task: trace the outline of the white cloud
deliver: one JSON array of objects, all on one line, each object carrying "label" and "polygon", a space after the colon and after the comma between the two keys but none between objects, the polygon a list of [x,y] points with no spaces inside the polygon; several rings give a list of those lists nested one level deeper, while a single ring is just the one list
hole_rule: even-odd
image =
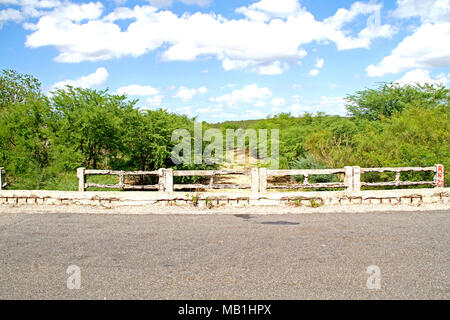
[{"label": "white cloud", "polygon": [[446,67],[450,66],[450,34],[450,23],[438,23],[434,24],[426,23],[421,26],[411,35],[402,40],[389,56],[383,58],[381,62],[376,65],[371,65],[366,68],[367,74],[371,77],[382,76],[386,74],[394,74],[414,68],[427,68]]},{"label": "white cloud", "polygon": [[275,75],[282,74],[285,70],[289,69],[288,68],[287,64],[281,64],[280,61],[275,61],[274,63],[267,65],[263,65],[258,67],[258,73],[262,75]]},{"label": "white cloud", "polygon": [[131,96],[146,96],[145,103],[151,107],[157,107],[161,106],[162,102],[164,96],[160,94],[159,90],[150,86],[145,86],[137,84],[133,84],[127,86],[119,87],[116,92],[116,93],[120,95],[125,94]]},{"label": "white cloud", "polygon": [[300,102],[294,103],[287,109],[295,115],[301,115],[306,112],[311,113],[319,112],[319,111],[334,115],[340,115],[342,116],[346,114],[345,102],[342,97],[333,97],[321,96],[319,100]]},{"label": "white cloud", "polygon": [[432,22],[446,22],[450,21],[450,0],[397,0],[398,7],[393,12],[393,16],[397,18],[404,18],[419,17],[423,23]]},{"label": "white cloud", "polygon": [[235,10],[238,13],[245,15],[248,19],[258,21],[266,21],[272,18],[285,18],[290,16],[300,11],[301,7],[297,0],[262,0],[252,4],[247,7],[241,7]]},{"label": "white cloud", "polygon": [[260,108],[266,107],[266,102],[262,101],[256,101],[258,102],[254,103],[254,106]]},{"label": "white cloud", "polygon": [[[260,21],[248,17],[239,19],[227,19],[215,13],[200,13],[179,15],[167,10],[159,10],[155,7],[138,5],[131,9],[123,7],[116,8],[111,14],[101,17],[104,9],[101,3],[75,4],[66,3],[43,15],[35,25],[27,24],[27,28],[32,31],[27,37],[26,46],[33,48],[45,46],[54,46],[59,53],[55,61],[74,63],[84,61],[104,60],[129,56],[136,57],[157,49],[162,48],[161,59],[167,61],[192,61],[202,56],[212,56],[221,61],[224,70],[238,70],[242,69],[262,74],[279,74],[287,70],[287,63],[296,63],[305,56],[306,52],[301,46],[315,41],[321,43],[334,42],[339,50],[355,48],[369,48],[372,40],[376,38],[390,37],[395,31],[390,25],[379,25],[368,20],[367,26],[353,36],[345,25],[352,22],[360,15],[373,15],[380,11],[381,5],[352,5],[350,10],[338,11],[335,16],[318,22],[311,13],[300,7],[298,1],[292,0],[281,1],[263,0],[252,4],[245,8],[268,16],[268,20]],[[123,31],[116,22],[122,19],[132,19],[131,23]]]},{"label": "white cloud", "polygon": [[95,3],[92,2],[84,4],[74,4],[68,3],[65,5],[57,8],[45,16],[51,16],[62,21],[69,21],[80,22],[83,20],[94,20],[99,18],[102,14],[104,7],[102,3],[98,2]]},{"label": "white cloud", "polygon": [[308,106],[308,107],[302,105],[298,103],[295,103],[291,105],[288,110],[294,114],[295,115],[300,115],[305,112],[310,112],[307,110],[311,107]]},{"label": "white cloud", "polygon": [[[341,32],[334,32],[335,39],[330,38],[329,40],[335,42],[339,50],[345,50],[357,48],[369,48],[373,39],[379,38],[391,38],[397,31],[397,29],[388,24],[381,25],[381,20],[380,11],[383,4],[371,3],[354,2],[349,9],[341,8],[331,17],[324,20],[324,23],[329,26],[332,26],[334,30],[338,30]],[[341,31],[347,24],[355,20],[360,15],[369,15],[366,26],[365,28],[359,31],[357,37],[349,36],[347,31]]]},{"label": "white cloud", "polygon": [[228,83],[230,84],[227,84],[223,86],[222,86],[219,88],[220,90],[231,89],[237,86],[235,85],[237,84]]},{"label": "white cloud", "polygon": [[174,0],[147,0],[150,4],[152,6],[158,8],[170,7],[172,5],[173,1]]},{"label": "white cloud", "polygon": [[245,110],[245,114],[247,117],[256,118],[262,118],[266,117],[268,113],[267,112],[263,112],[259,110],[247,109],[249,110]]},{"label": "white cloud", "polygon": [[315,68],[310,70],[309,73],[310,76],[313,77],[317,76],[319,74],[320,70],[323,66],[324,64],[324,60],[323,58],[319,59],[318,58],[316,59]]},{"label": "white cloud", "polygon": [[133,96],[150,96],[158,94],[158,90],[150,86],[144,86],[136,84],[132,84],[127,86],[121,87],[117,89],[117,94],[121,95],[125,94]]},{"label": "white cloud", "polygon": [[163,95],[157,94],[156,95],[149,97],[146,99],[146,103],[152,106],[161,106],[163,97]]},{"label": "white cloud", "polygon": [[18,22],[22,21],[24,18],[20,11],[10,8],[6,8],[8,9],[0,10],[0,29],[1,29],[4,23],[9,21]]},{"label": "white cloud", "polygon": [[323,59],[318,59],[315,65],[316,68],[321,69],[323,67],[324,63],[324,59],[322,58]]},{"label": "white cloud", "polygon": [[77,79],[73,80],[66,80],[58,82],[52,85],[52,89],[50,90],[63,89],[67,85],[74,87],[86,88],[90,88],[100,86],[105,84],[109,76],[108,71],[104,68],[98,68],[95,72],[90,74],[86,76],[83,76]]},{"label": "white cloud", "polygon": [[226,103],[230,107],[235,107],[244,104],[248,105],[250,104],[254,105],[256,104],[260,106],[266,100],[272,97],[272,92],[266,87],[259,87],[255,84],[245,86],[243,89],[237,90],[239,89],[234,90],[230,93],[214,98],[210,98],[210,101],[220,103]]},{"label": "white cloud", "polygon": [[345,115],[347,112],[345,105],[345,101],[343,97],[338,96],[332,97],[325,96],[321,96],[319,102],[319,111],[323,111],[329,114],[340,115]]},{"label": "white cloud", "polygon": [[279,107],[285,104],[285,98],[273,98],[271,101],[271,105],[276,106],[274,107]]},{"label": "white cloud", "polygon": [[213,0],[146,0],[153,6],[159,8],[170,7],[175,1],[180,2],[187,5],[192,5],[205,6],[209,5],[212,1]]},{"label": "white cloud", "polygon": [[45,9],[49,9],[54,8],[60,5],[60,0],[0,0],[0,5],[5,5],[17,8],[8,8],[4,10],[0,10],[0,30],[3,23],[7,21],[12,21],[18,23],[26,19],[39,17],[46,13]]},{"label": "white cloud", "polygon": [[351,6],[349,10],[344,8],[338,9],[334,16],[333,16],[325,20],[329,23],[339,28],[340,28],[352,21],[359,15],[362,14],[368,15],[369,14],[374,14],[378,13],[381,9],[382,5],[375,3],[370,3],[354,2]]},{"label": "white cloud", "polygon": [[207,92],[208,91],[206,87],[203,87],[205,86],[196,89],[194,88],[189,88],[182,86],[181,86],[175,95],[175,97],[180,99],[184,101],[188,101],[192,99],[195,95],[199,94],[203,94]]},{"label": "white cloud", "polygon": [[214,107],[208,106],[210,107],[200,108],[196,109],[196,112],[199,113],[207,113],[212,114],[224,111],[222,107]]},{"label": "white cloud", "polygon": [[61,4],[59,0],[0,0],[0,4],[12,6],[21,6],[23,11],[27,11],[31,8],[36,8],[43,9],[54,8]]},{"label": "white cloud", "polygon": [[419,69],[415,69],[406,73],[402,78],[395,82],[401,85],[414,85],[417,83],[421,85],[428,83],[429,84],[434,84],[434,85],[438,84],[447,85],[449,79],[442,73],[435,78],[432,78],[428,70]]},{"label": "white cloud", "polygon": [[190,5],[206,6],[210,4],[213,1],[211,0],[177,0],[185,4]]},{"label": "white cloud", "polygon": [[209,117],[215,119],[221,119],[222,121],[228,119],[235,119],[239,117],[237,115],[232,113],[224,112],[222,107],[218,106],[209,106],[207,107],[199,108],[195,109],[191,107],[177,108],[177,112],[181,111],[188,112],[190,116],[196,115],[200,115],[204,117]]},{"label": "white cloud", "polygon": [[186,115],[190,117],[192,117],[194,116],[194,112],[192,111],[192,107],[190,106],[186,106],[184,107],[180,107],[173,110],[176,113]]},{"label": "white cloud", "polygon": [[236,114],[224,112],[219,112],[221,113],[215,113],[211,115],[212,118],[224,120],[231,119],[235,119],[239,117]]},{"label": "white cloud", "polygon": [[280,111],[281,109],[277,107],[273,107],[272,109],[271,107],[271,112],[276,113]]}]

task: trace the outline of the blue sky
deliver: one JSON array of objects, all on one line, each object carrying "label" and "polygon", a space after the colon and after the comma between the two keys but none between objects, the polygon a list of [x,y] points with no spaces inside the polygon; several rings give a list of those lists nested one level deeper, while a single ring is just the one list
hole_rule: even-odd
[{"label": "blue sky", "polygon": [[320,111],[330,114],[345,115],[344,96],[366,88],[375,88],[379,82],[420,83],[441,83],[448,86],[450,74],[450,0],[346,1],[288,0],[233,1],[203,0],[158,0],[138,1],[116,0],[90,1],[39,0],[0,0],[0,67],[33,75],[42,81],[44,91],[48,92],[66,84],[97,89],[108,88],[110,93],[127,93],[130,98],[139,98],[139,107],[152,109],[160,107],[213,122],[231,120],[260,118],[281,112],[290,112],[296,115]]}]

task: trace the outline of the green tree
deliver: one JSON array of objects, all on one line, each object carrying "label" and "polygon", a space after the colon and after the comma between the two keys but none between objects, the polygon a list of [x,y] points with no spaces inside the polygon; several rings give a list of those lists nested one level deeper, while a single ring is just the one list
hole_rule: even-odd
[{"label": "green tree", "polygon": [[428,84],[422,85],[408,85],[404,86],[394,83],[384,84],[380,86],[376,89],[367,89],[359,91],[355,94],[346,96],[347,104],[347,109],[350,114],[357,118],[369,120],[379,120],[383,117],[389,117],[398,112],[402,112],[407,106],[420,106],[425,109],[430,108],[434,108],[440,105],[449,105],[450,94],[450,90],[442,85],[432,85]]},{"label": "green tree", "polygon": [[164,167],[172,167],[171,157],[171,152],[175,142],[171,142],[172,131],[176,129],[188,129],[193,130],[193,120],[187,117],[169,113],[164,110],[160,109],[158,110],[150,110],[142,111],[134,110],[125,115],[127,125],[126,131],[122,137],[122,143],[126,159],[124,165],[128,167],[137,168],[141,170],[152,170]]},{"label": "green tree", "polygon": [[442,105],[433,109],[424,109],[420,106],[411,107],[405,110],[401,114],[397,114],[389,118],[384,119],[379,122],[366,124],[363,130],[354,138],[355,144],[354,152],[358,163],[365,166],[381,167],[384,166],[429,166],[439,163],[444,163],[448,167],[450,155],[450,107]]},{"label": "green tree", "polygon": [[28,99],[33,99],[40,95],[41,85],[38,79],[30,75],[17,73],[16,71],[7,69],[3,69],[0,78],[0,110],[11,106],[17,103],[25,103]]},{"label": "green tree", "polygon": [[55,134],[54,141],[55,146],[53,157],[62,171],[82,166],[96,168],[107,167],[119,157],[122,139],[126,130],[125,115],[133,110],[136,101],[128,101],[125,96],[113,95],[108,94],[106,90],[100,91],[89,89],[75,88],[68,86],[64,89],[59,89],[52,93],[51,102],[54,112],[54,119],[52,127]]},{"label": "green tree", "polygon": [[48,165],[50,148],[48,121],[51,116],[51,110],[47,98],[40,94],[40,81],[29,75],[22,75],[10,70],[4,70],[0,80],[0,162],[7,170],[10,183],[24,186],[39,187],[45,179],[45,169]]}]

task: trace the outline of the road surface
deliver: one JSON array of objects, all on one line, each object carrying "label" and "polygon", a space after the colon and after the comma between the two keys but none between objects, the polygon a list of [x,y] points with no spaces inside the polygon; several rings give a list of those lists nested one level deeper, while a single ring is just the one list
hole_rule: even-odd
[{"label": "road surface", "polygon": [[[0,299],[329,299],[450,299],[450,210],[425,212],[325,213],[274,215],[119,215],[76,213],[19,213],[13,211],[0,213]],[[67,271],[69,266],[78,266],[80,273],[80,289],[69,289],[66,282],[76,287],[74,268]],[[370,274],[366,272],[369,265],[379,269],[380,273]]]}]

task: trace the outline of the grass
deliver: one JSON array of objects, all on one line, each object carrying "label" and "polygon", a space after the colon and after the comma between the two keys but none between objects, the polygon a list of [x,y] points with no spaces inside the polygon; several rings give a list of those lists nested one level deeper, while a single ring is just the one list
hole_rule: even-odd
[{"label": "grass", "polygon": [[319,203],[314,199],[309,200],[311,201],[311,207],[316,208],[322,206],[322,203]]},{"label": "grass", "polygon": [[[191,198],[191,202],[194,207],[197,207],[198,205],[199,197],[196,195],[192,195]],[[189,197],[189,194],[186,194],[187,197]]]},{"label": "grass", "polygon": [[7,183],[8,181],[7,190],[48,190],[71,191],[78,191],[78,181],[76,173],[62,173],[55,176],[46,175],[25,176],[15,181],[10,181],[7,175]]},{"label": "grass", "polygon": [[[89,176],[89,174],[86,178],[86,183],[108,184],[118,184],[118,176],[104,175],[95,175]],[[107,190],[108,191],[120,191],[123,189],[115,188],[116,189],[107,188],[89,187],[88,190],[91,191],[103,191]]]},{"label": "grass", "polygon": [[[317,208],[323,205],[322,201],[321,199],[319,203],[316,199],[310,199],[310,203],[309,207],[316,208]],[[305,200],[307,199],[302,199],[298,198],[300,199],[296,199],[293,201],[295,206],[302,206],[301,200]]]},{"label": "grass", "polygon": [[207,208],[209,209],[213,208],[213,204],[211,198],[207,197],[206,196],[205,203]]}]

